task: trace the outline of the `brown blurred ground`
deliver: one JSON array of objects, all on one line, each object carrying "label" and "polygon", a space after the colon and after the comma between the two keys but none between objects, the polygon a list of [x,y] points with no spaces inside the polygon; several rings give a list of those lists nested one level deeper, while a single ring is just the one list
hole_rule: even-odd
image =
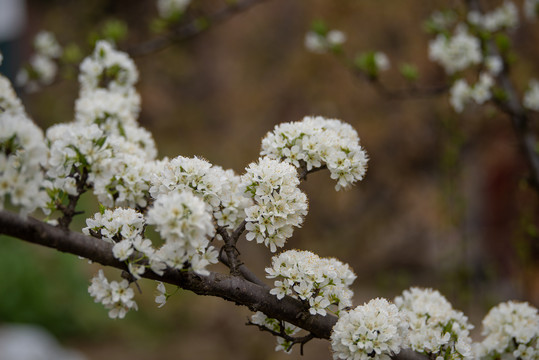
[{"label": "brown blurred ground", "polygon": [[[451,111],[446,97],[400,101],[384,99],[368,84],[353,77],[330,56],[309,54],[303,47],[303,37],[313,19],[324,18],[330,27],[346,31],[349,40],[344,47],[349,54],[376,49],[386,52],[392,62],[392,68],[382,79],[396,89],[405,85],[396,72],[399,61],[413,62],[421,69],[420,85],[438,85],[444,79],[441,69],[427,60],[428,38],[420,24],[434,10],[448,1],[368,1],[364,0],[312,1],[269,0],[192,40],[153,55],[136,59],[141,79],[138,88],[144,100],[140,123],[154,134],[161,156],[199,156],[239,173],[258,156],[261,138],[279,122],[300,120],[304,115],[320,115],[341,119],[355,126],[370,157],[367,179],[349,191],[336,193],[327,173],[314,173],[303,186],[310,199],[310,211],[303,228],[296,231],[286,248],[306,249],[350,263],[358,276],[354,286],[356,306],[377,295],[392,298],[411,285],[439,288],[454,304],[472,318],[476,327],[490,306],[507,299],[527,300],[539,306],[537,235],[529,234],[530,225],[538,225],[538,195],[525,186],[526,166],[520,156],[509,120],[490,109],[470,109],[461,117]],[[93,359],[147,359],[151,358],[212,359],[286,359],[287,355],[273,352],[274,341],[270,335],[244,325],[248,311],[221,300],[182,293],[159,311],[152,303],[152,287],[146,286],[140,312],[150,325],[123,326],[120,321],[111,321],[110,328],[91,338],[66,339]],[[81,39],[104,18],[114,16],[127,21],[131,34],[124,47],[151,36],[146,31],[150,16],[156,16],[153,1],[56,1],[29,1],[30,19],[28,39],[41,28],[55,32],[62,43]],[[57,122],[71,120],[77,91],[76,81],[62,81],[43,92],[25,97],[28,112],[43,128]],[[537,77],[538,25],[522,25],[515,35],[517,48],[524,54],[514,75],[520,89],[524,89],[530,72]],[[261,276],[271,257],[267,249],[244,242],[240,246],[243,261]],[[328,342],[320,341],[306,345],[306,359],[329,359]],[[297,348],[292,358],[300,357]],[[95,269],[84,269],[90,275]]]}]

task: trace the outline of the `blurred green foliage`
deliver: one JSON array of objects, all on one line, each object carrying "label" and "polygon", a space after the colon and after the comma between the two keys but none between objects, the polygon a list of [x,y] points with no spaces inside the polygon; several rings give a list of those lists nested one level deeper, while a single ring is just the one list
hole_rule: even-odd
[{"label": "blurred green foliage", "polygon": [[0,272],[2,276],[0,283],[1,304],[0,309],[0,322],[32,323],[41,325],[59,337],[83,335],[91,333],[102,323],[101,316],[97,316],[99,308],[87,294],[88,276],[81,271],[80,264],[81,260],[72,255],[50,250],[46,250],[10,237],[0,236]]}]

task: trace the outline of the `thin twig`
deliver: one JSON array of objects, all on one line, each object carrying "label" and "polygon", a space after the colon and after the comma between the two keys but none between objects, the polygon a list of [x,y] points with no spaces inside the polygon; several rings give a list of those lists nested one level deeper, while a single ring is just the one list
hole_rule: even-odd
[{"label": "thin twig", "polygon": [[68,195],[68,202],[67,207],[61,204],[57,204],[57,208],[63,213],[63,216],[58,219],[58,227],[65,229],[67,229],[72,220],[75,215],[81,214],[84,212],[78,212],[75,210],[77,204],[80,197],[88,188],[87,182],[89,173],[85,167],[82,172],[82,174],[77,170],[76,174],[80,175],[76,181],[76,185],[77,195]]},{"label": "thin twig", "polygon": [[307,179],[307,175],[315,172],[327,169],[327,165],[320,166],[322,167],[313,168],[309,170],[307,170],[307,165],[305,161],[304,160],[300,160],[300,166],[298,169],[298,177],[300,181],[306,181]]},{"label": "thin twig", "polygon": [[301,337],[294,337],[287,334],[286,335],[284,323],[281,320],[279,323],[279,332],[273,330],[263,325],[256,324],[250,321],[245,324],[251,326],[256,326],[261,331],[268,332],[275,336],[280,337],[287,341],[291,343],[287,349],[284,350],[288,351],[296,344],[300,344],[300,354],[303,355],[303,347],[306,343],[315,338],[315,336],[311,333],[305,336]]}]

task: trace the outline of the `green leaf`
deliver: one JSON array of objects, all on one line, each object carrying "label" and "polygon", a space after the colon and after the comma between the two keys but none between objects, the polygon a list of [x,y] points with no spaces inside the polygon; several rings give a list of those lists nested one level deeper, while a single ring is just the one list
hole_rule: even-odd
[{"label": "green leaf", "polygon": [[62,56],[62,61],[68,64],[78,64],[82,58],[82,53],[79,46],[76,43],[72,43],[65,46],[64,49]]},{"label": "green leaf", "polygon": [[511,48],[511,41],[509,37],[505,34],[503,33],[499,33],[495,35],[494,40],[499,50],[502,54],[507,54]]},{"label": "green leaf", "polygon": [[355,57],[354,63],[355,67],[364,72],[371,78],[377,78],[378,74],[378,70],[376,65],[375,56],[375,51],[368,51],[370,52],[363,53]]},{"label": "green leaf", "polygon": [[329,31],[329,30],[326,24],[323,20],[317,19],[319,20],[314,20],[311,24],[311,30],[321,36],[325,37]]},{"label": "green leaf", "polygon": [[101,32],[103,36],[101,37],[111,40],[116,43],[122,40],[127,36],[128,32],[128,28],[127,24],[123,21],[118,19],[109,19],[103,26]]},{"label": "green leaf", "polygon": [[402,76],[407,80],[413,82],[417,80],[419,76],[418,70],[416,66],[412,64],[407,63],[403,63],[399,68],[399,70]]}]

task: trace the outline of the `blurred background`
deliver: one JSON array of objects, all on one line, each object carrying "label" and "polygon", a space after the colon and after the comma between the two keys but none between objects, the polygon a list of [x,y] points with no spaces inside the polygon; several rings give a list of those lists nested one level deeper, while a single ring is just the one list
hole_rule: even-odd
[{"label": "blurred background", "polygon": [[[238,173],[258,157],[261,139],[278,123],[300,120],[308,114],[340,119],[353,125],[370,157],[366,179],[348,191],[337,193],[327,171],[312,174],[302,186],[309,198],[310,210],[304,224],[287,243],[286,249],[304,249],[349,263],[356,273],[354,306],[376,297],[394,298],[410,286],[435,287],[471,319],[479,336],[481,320],[491,306],[508,299],[523,300],[539,307],[539,197],[526,183],[527,165],[520,154],[509,119],[490,106],[472,107],[459,116],[450,107],[447,95],[394,101],[380,95],[371,85],[354,76],[331,55],[315,55],[304,48],[304,37],[314,19],[323,19],[330,28],[344,31],[349,37],[343,48],[349,58],[357,52],[376,50],[387,53],[392,67],[380,77],[389,88],[401,89],[407,84],[398,74],[399,62],[413,63],[420,69],[419,87],[441,86],[446,74],[428,59],[428,37],[421,24],[432,12],[459,1],[285,0],[267,0],[191,39],[152,54],[134,58],[140,73],[138,89],[143,99],[140,123],[154,135],[161,156],[199,156]],[[154,303],[155,287],[150,281],[141,281],[142,294],[136,296],[140,311],[129,313],[125,320],[109,320],[105,309],[94,303],[87,293],[90,278],[100,268],[71,256],[4,237],[0,238],[0,324],[35,323],[52,333],[64,346],[76,350],[87,359],[285,359],[291,356],[274,352],[274,337],[245,325],[250,311],[217,298],[200,297],[180,289],[161,310]],[[86,1],[48,0],[26,0],[25,24],[4,53],[22,64],[31,54],[33,36],[42,29],[53,32],[61,44],[78,43],[84,57],[90,52],[89,42],[108,19],[118,19],[126,23],[129,35],[118,47],[125,49],[156,36],[150,29],[157,14],[155,1],[105,0]],[[43,130],[55,123],[71,121],[78,88],[75,70],[63,72],[63,79],[37,93],[21,94],[28,113]],[[512,36],[518,57],[512,76],[522,94],[530,77],[538,77],[539,23],[522,23]],[[267,248],[240,241],[241,260],[262,278],[272,256]],[[315,340],[305,346],[306,359],[330,359],[329,342]],[[210,11],[223,5],[219,0],[195,0],[195,11]],[[111,279],[120,279],[118,271],[106,270]],[[72,227],[84,226],[84,215]],[[299,358],[299,349],[293,349],[293,358]],[[217,265],[212,270],[225,270]]]}]

